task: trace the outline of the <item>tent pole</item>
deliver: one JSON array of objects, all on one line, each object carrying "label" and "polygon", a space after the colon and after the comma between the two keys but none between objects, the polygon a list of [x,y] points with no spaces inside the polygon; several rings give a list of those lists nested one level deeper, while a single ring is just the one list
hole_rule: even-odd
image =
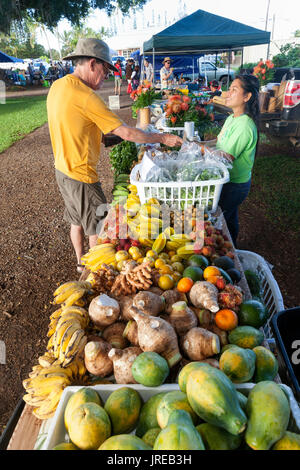
[{"label": "tent pole", "polygon": [[230,71],[231,55],[231,50],[229,50],[228,55],[228,69],[227,84],[227,91],[229,88],[229,83]]},{"label": "tent pole", "polygon": [[153,47],[152,51],[153,55],[153,84],[155,88],[155,50]]},{"label": "tent pole", "polygon": [[215,58],[215,78],[216,80],[217,68],[217,53],[216,51]]},{"label": "tent pole", "polygon": [[244,55],[244,49],[243,47],[241,53],[242,51],[241,64],[240,71],[243,67]]}]

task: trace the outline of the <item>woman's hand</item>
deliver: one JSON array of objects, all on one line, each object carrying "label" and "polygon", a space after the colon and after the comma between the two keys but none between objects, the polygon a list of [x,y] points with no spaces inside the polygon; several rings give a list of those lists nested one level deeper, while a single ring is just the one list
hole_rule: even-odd
[{"label": "woman's hand", "polygon": [[162,139],[161,143],[165,145],[170,147],[181,146],[183,142],[182,138],[181,138],[178,136],[171,134],[162,134]]}]

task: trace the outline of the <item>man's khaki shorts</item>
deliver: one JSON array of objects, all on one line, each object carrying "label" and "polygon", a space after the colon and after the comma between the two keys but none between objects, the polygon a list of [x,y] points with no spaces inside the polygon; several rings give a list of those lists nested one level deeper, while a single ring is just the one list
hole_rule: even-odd
[{"label": "man's khaki shorts", "polygon": [[90,184],[81,182],[73,179],[64,174],[58,170],[55,170],[57,183],[65,203],[64,220],[73,225],[82,226],[85,234],[89,236],[97,234],[96,228],[102,217],[96,216],[97,207],[107,202],[101,186],[100,182]]}]

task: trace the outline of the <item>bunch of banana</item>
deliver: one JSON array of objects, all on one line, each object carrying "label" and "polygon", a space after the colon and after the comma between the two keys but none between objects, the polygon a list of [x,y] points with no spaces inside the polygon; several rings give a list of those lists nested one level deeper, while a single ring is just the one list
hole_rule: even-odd
[{"label": "bunch of banana", "polygon": [[129,179],[129,174],[120,174],[116,176],[115,177],[114,186],[112,194],[113,194],[113,199],[115,203],[124,202],[125,202],[129,194],[129,191],[127,187],[129,183],[130,177]]},{"label": "bunch of banana", "polygon": [[186,244],[182,246],[177,249],[177,255],[181,256],[185,256],[195,254],[195,247],[196,249],[195,243],[186,243]]},{"label": "bunch of banana", "polygon": [[47,347],[47,350],[52,353],[55,359],[64,367],[70,364],[83,350],[87,341],[86,330],[89,323],[89,318],[88,313],[85,309],[78,307],[73,306],[62,309],[59,317],[55,318],[51,318],[49,329],[47,336],[50,337]]},{"label": "bunch of banana", "polygon": [[99,268],[100,269],[103,263],[108,265],[116,261],[115,256],[116,252],[114,244],[110,243],[105,243],[98,245],[96,245],[92,248],[81,258],[82,263],[92,272],[96,272]]},{"label": "bunch of banana", "polygon": [[91,287],[90,283],[83,281],[69,281],[59,286],[53,293],[54,297],[53,304],[62,304],[63,308],[68,307],[73,305],[84,306],[85,304],[83,297],[92,292],[91,291]]},{"label": "bunch of banana", "polygon": [[[39,364],[33,367],[28,378],[23,381],[23,385],[27,393],[23,397],[24,401],[29,405],[34,407],[33,414],[39,419],[50,419],[54,414],[62,394],[64,388],[72,384],[84,384],[87,380],[87,375],[83,360],[78,359],[65,368],[53,361],[50,353],[46,353],[39,358]],[[46,365],[49,361],[50,365]]]}]

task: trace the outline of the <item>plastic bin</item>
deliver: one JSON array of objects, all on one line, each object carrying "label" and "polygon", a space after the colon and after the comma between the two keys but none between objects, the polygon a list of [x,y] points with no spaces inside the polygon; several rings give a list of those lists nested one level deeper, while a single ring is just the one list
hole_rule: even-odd
[{"label": "plastic bin", "polygon": [[300,307],[296,307],[278,312],[273,316],[271,324],[277,344],[281,358],[285,365],[287,370],[287,375],[291,382],[296,397],[300,402]]},{"label": "plastic bin", "polygon": [[267,339],[273,338],[273,332],[270,324],[272,319],[273,315],[283,310],[284,306],[283,299],[278,285],[265,259],[259,255],[253,252],[242,250],[235,250],[238,256],[244,270],[249,269],[255,272],[258,276],[261,282],[262,290],[262,298],[269,312],[269,318],[263,329]]},{"label": "plastic bin", "polygon": [[[70,386],[65,388],[62,395],[54,416],[51,420],[46,433],[46,438],[40,450],[50,450],[59,443],[69,441],[64,424],[64,411],[67,403],[72,394],[81,388],[80,386]],[[126,386],[137,390],[144,402],[148,400],[152,396],[162,392],[167,392],[176,390],[180,390],[178,384],[165,384],[158,387],[147,387],[137,384],[126,384]],[[289,429],[295,432],[300,432],[300,410],[292,391],[291,388],[286,385],[281,385],[285,390],[289,400],[291,412],[289,427]],[[97,391],[104,402],[106,401],[111,392],[125,386],[121,384],[111,384],[109,385],[97,385],[90,387]],[[242,393],[247,396],[251,390],[256,385],[253,383],[245,383],[241,384],[235,384],[235,388]]]},{"label": "plastic bin", "polygon": [[141,164],[137,164],[132,170],[130,176],[130,182],[137,187],[138,195],[142,204],[146,203],[149,198],[157,198],[159,201],[177,209],[184,209],[191,204],[198,205],[204,209],[205,209],[214,213],[217,209],[223,185],[229,181],[229,173],[225,165],[222,165],[223,175],[224,175],[222,179],[204,181],[184,182],[168,182],[164,183],[158,182],[141,182],[136,178]]}]

